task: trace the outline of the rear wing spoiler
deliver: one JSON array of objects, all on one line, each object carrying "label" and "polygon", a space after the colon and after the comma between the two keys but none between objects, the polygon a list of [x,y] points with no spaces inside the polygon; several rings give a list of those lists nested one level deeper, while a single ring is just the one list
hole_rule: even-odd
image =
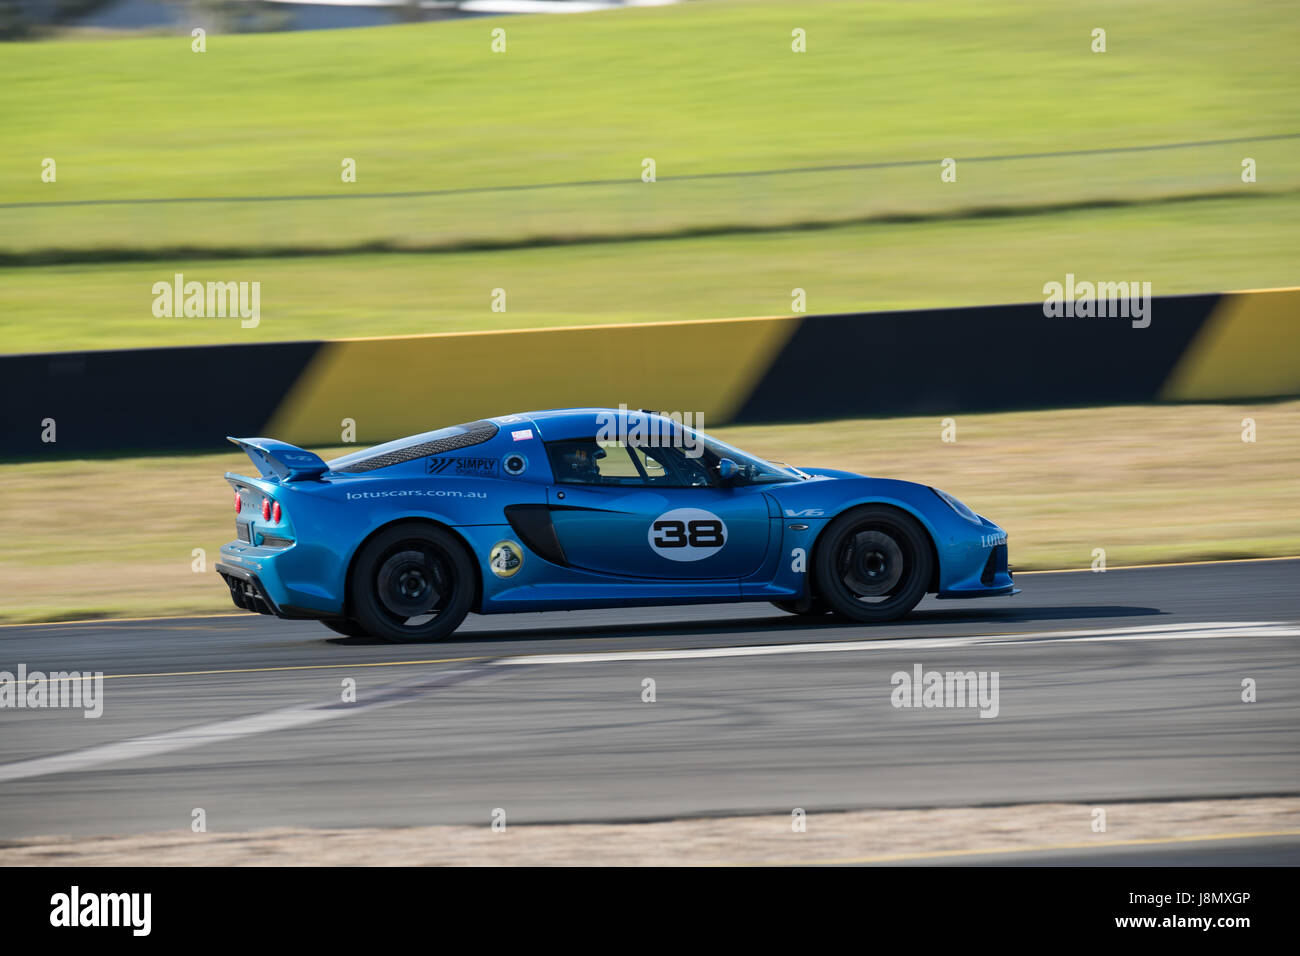
[{"label": "rear wing spoiler", "polygon": [[275,478],[285,482],[299,480],[315,479],[328,470],[328,466],[318,455],[288,443],[268,438],[237,438],[228,436],[228,440],[240,447],[257,467],[263,478]]}]

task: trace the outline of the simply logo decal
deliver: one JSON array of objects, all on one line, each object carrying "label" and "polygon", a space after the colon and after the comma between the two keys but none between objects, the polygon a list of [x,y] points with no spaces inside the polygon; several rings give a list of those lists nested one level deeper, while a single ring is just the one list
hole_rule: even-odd
[{"label": "simply logo decal", "polygon": [[498,462],[495,458],[475,457],[435,457],[428,458],[426,471],[430,474],[439,474],[455,477],[480,477],[497,478]]}]

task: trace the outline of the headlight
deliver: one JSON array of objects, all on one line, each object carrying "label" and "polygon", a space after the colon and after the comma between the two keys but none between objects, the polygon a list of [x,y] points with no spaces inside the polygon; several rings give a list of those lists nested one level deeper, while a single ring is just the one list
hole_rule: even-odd
[{"label": "headlight", "polygon": [[959,500],[952,496],[936,488],[930,489],[945,502],[959,515],[977,525],[982,525],[983,522],[975,512]]}]

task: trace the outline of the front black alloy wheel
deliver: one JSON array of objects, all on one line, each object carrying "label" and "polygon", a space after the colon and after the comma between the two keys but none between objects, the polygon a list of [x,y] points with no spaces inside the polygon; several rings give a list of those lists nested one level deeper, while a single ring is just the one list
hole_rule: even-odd
[{"label": "front black alloy wheel", "polygon": [[913,609],[925,595],[932,575],[934,561],[927,533],[914,518],[896,509],[884,506],[867,505],[844,512],[829,525],[818,544],[814,564],[818,592],[834,611],[851,619],[864,622],[883,622],[898,619]]},{"label": "front black alloy wheel", "polygon": [[473,596],[475,577],[470,558],[459,539],[439,526],[410,522],[384,529],[364,545],[354,564],[349,587],[352,611],[363,632],[395,642],[420,642],[440,640],[450,635],[467,615]]}]

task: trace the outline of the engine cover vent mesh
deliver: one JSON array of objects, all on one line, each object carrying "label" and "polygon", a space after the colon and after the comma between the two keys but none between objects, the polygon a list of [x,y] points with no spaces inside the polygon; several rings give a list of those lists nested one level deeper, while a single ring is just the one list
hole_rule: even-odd
[{"label": "engine cover vent mesh", "polygon": [[476,445],[493,438],[499,430],[495,423],[483,420],[463,425],[464,432],[452,436],[415,444],[357,461],[337,470],[341,473],[357,473],[370,471],[428,456]]}]

